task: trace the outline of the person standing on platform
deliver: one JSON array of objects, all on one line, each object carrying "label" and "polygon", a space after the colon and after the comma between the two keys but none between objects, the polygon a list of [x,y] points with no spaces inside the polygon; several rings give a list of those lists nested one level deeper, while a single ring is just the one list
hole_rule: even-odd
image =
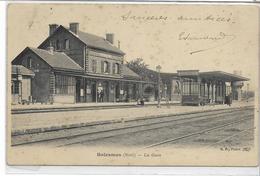
[{"label": "person standing on platform", "polygon": [[104,100],[104,93],[102,89],[100,92],[100,99],[102,103]]},{"label": "person standing on platform", "polygon": [[227,97],[227,105],[231,106],[232,102],[232,94],[230,93]]}]

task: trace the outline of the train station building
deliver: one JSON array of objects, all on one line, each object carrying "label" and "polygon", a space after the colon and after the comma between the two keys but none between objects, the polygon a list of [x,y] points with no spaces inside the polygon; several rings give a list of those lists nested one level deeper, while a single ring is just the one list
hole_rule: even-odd
[{"label": "train station building", "polygon": [[[199,72],[199,70],[181,70],[176,73],[159,73],[148,69],[147,75],[144,80],[143,75],[128,67],[124,62],[124,57],[125,53],[120,49],[120,45],[114,46],[114,34],[106,34],[106,38],[101,37],[80,31],[78,23],[70,23],[68,28],[61,25],[53,24],[49,25],[49,35],[37,48],[27,47],[12,61],[12,103],[15,104],[25,101],[35,103],[66,103],[109,102],[128,102],[135,101],[140,98],[150,101],[156,101],[160,96],[162,100],[179,101],[183,104],[192,104],[197,105],[211,103],[224,103],[225,96],[231,93],[233,98],[239,100],[241,96],[241,89],[243,85],[243,81],[247,81],[248,79],[238,75],[218,71],[208,72]],[[28,90],[26,92],[21,90]]]}]

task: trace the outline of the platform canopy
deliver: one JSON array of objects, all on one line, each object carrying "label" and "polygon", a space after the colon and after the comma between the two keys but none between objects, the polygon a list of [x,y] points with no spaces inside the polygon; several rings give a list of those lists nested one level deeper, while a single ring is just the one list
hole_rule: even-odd
[{"label": "platform canopy", "polygon": [[213,71],[209,72],[201,72],[199,73],[199,77],[206,80],[219,80],[227,82],[238,81],[249,81],[249,79],[245,77],[234,74],[229,73],[221,71]]}]

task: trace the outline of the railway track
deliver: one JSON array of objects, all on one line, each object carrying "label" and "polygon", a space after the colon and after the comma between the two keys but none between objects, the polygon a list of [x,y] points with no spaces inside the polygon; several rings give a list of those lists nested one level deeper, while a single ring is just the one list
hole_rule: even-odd
[{"label": "railway track", "polygon": [[234,116],[242,113],[239,111],[252,111],[253,108],[246,107],[248,108],[243,108],[228,110],[224,110],[207,113],[199,113],[194,116],[194,114],[189,114],[184,117],[180,118],[172,117],[165,117],[146,119],[138,119],[129,121],[126,123],[119,123],[104,125],[103,124],[102,129],[98,129],[97,126],[84,127],[73,129],[69,129],[55,131],[55,133],[51,132],[39,133],[34,134],[13,136],[12,139],[12,146],[29,144],[34,143],[48,142],[60,140],[65,140],[65,144],[59,145],[60,146],[66,146],[75,144],[80,143],[86,141],[81,139],[80,137],[88,137],[88,140],[96,140],[115,136],[130,133],[157,129],[169,126],[182,125],[196,121],[203,120],[208,120],[216,118],[224,118],[225,120],[225,115],[235,113]]},{"label": "railway track", "polygon": [[216,142],[206,146],[204,147],[209,148],[225,142],[228,140],[229,140],[237,136],[242,135],[243,135],[250,132],[255,130],[257,128],[255,127],[251,128],[248,128],[243,130],[239,132],[237,132],[234,134],[227,137],[223,138],[220,140],[219,140]]},{"label": "railway track", "polygon": [[[143,149],[151,148],[163,145],[165,144],[174,142],[196,136],[206,133],[221,129],[222,129],[228,126],[241,123],[245,121],[253,119],[252,115],[245,116],[247,117],[233,122],[225,123],[225,124],[214,127],[201,130],[200,130],[196,132],[191,133],[177,137],[168,139],[163,141],[152,144],[149,145],[142,148]],[[217,142],[224,142],[222,141],[231,138],[231,135],[230,137],[223,139]],[[233,134],[232,137],[234,137]],[[213,143],[212,145],[214,145]]]},{"label": "railway track", "polygon": [[[80,140],[77,142],[71,142],[57,146],[60,147],[74,145],[87,143],[87,146],[89,142],[96,143],[93,141],[102,141],[102,139],[106,139],[117,136],[121,135],[125,135],[125,134],[129,135],[131,133],[140,133],[149,131],[154,130],[159,130],[164,127],[168,128],[171,127],[177,127],[179,125],[184,125],[189,124],[193,122],[198,122],[196,121],[203,122],[201,121],[206,119],[202,119],[202,120],[193,121],[189,122],[185,122],[177,124],[172,124],[166,125],[162,127],[154,128],[147,128],[142,130],[136,131],[132,131],[128,133],[118,133],[113,135],[109,135],[93,139],[84,140]],[[218,129],[217,127],[215,128],[214,126],[214,130],[212,129],[211,129],[207,131],[199,131],[195,133],[198,134],[198,135],[219,129],[220,129],[218,125]],[[187,135],[181,135],[180,139],[188,139],[186,138],[194,136],[196,135],[192,133]],[[244,119],[240,122],[248,120],[253,119],[253,115],[254,114],[251,114],[246,117],[252,117],[252,118]],[[225,124],[225,128],[226,126],[237,124],[232,122],[230,123]],[[208,121],[212,119],[207,119]],[[103,142],[104,144],[107,142]],[[179,141],[179,136],[178,139]],[[169,140],[168,138],[167,140]],[[123,142],[122,144],[124,144]],[[176,140],[177,142],[177,139]]]}]

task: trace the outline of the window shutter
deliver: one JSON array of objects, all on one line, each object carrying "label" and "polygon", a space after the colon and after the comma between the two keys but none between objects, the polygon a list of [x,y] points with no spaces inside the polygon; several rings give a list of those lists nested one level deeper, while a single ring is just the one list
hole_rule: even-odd
[{"label": "window shutter", "polygon": [[101,73],[104,73],[104,61],[101,61]]},{"label": "window shutter", "polygon": [[112,68],[112,73],[115,74],[115,63],[113,63]]}]

